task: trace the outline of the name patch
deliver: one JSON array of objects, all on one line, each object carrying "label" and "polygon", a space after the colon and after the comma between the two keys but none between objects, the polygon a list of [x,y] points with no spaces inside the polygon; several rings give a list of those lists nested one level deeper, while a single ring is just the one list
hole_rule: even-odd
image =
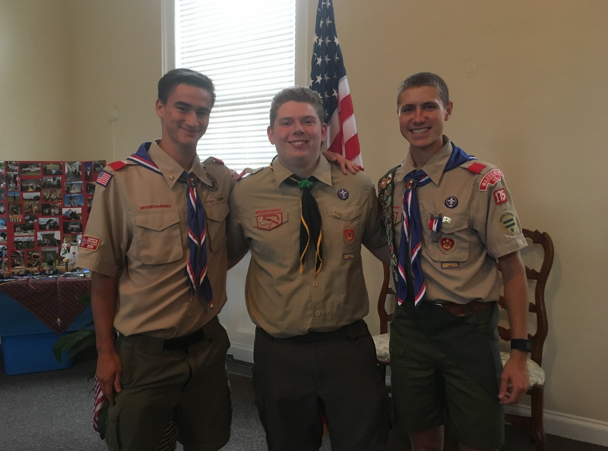
[{"label": "name patch", "polygon": [[344,253],[343,256],[343,260],[350,260],[355,258],[355,254],[353,253]]},{"label": "name patch", "polygon": [[502,171],[498,169],[493,169],[484,176],[481,181],[479,187],[479,191],[486,191],[490,186],[494,186],[501,178],[503,175]]},{"label": "name patch", "polygon": [[459,268],[459,262],[442,262],[441,264],[441,268],[444,269],[452,269]]},{"label": "name patch", "polygon": [[140,206],[140,209],[143,210],[153,209],[162,208],[171,208],[171,205],[167,205],[164,204],[160,205],[152,205]]}]

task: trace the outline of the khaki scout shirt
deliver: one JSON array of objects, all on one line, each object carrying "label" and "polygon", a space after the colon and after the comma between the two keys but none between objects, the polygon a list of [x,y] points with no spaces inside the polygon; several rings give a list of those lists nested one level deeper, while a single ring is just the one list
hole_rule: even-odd
[{"label": "khaki scout shirt", "polygon": [[325,158],[321,158],[313,174],[318,180],[312,189],[312,194],[317,202],[322,219],[322,270],[315,276],[315,250],[307,252],[303,273],[299,273],[300,207],[301,191],[295,186],[288,185],[283,181],[293,174],[277,160],[269,167],[240,181],[234,188],[230,202],[231,212],[228,229],[229,253],[237,253],[249,247],[252,255],[246,281],[245,296],[248,310],[253,322],[270,334],[279,338],[302,335],[312,332],[329,332],[361,319],[368,313],[369,303],[361,263],[361,244],[372,250],[385,245],[375,189],[368,176],[362,172],[355,175],[343,175],[337,166],[329,164]]},{"label": "khaki scout shirt", "polygon": [[219,161],[209,157],[202,165],[196,155],[191,171],[199,178],[197,189],[205,210],[207,229],[208,276],[213,290],[214,308],[210,309],[204,300],[195,297],[191,300],[190,285],[185,269],[189,256],[186,185],[177,181],[184,169],[153,141],[149,150],[149,155],[161,171],[162,175],[127,160],[127,166],[115,171],[110,166],[103,169],[113,177],[106,187],[97,185],[93,206],[86,230],[84,243],[93,244],[99,239],[97,248],[90,250],[81,245],[77,265],[118,279],[117,311],[114,320],[114,327],[122,334],[129,335],[141,333],[162,338],[172,338],[187,335],[199,329],[220,312],[226,300],[227,249],[226,244],[226,218],[229,211],[228,200],[234,181],[230,171]]},{"label": "khaki scout shirt", "polygon": [[[430,159],[422,169],[431,178],[431,182],[416,189],[420,208],[422,231],[422,267],[427,287],[426,298],[430,300],[442,300],[462,304],[475,300],[482,301],[496,301],[499,297],[499,283],[496,259],[525,247],[526,243],[512,199],[500,170],[488,163],[473,160],[445,173],[443,171],[453,149],[450,141],[444,136],[445,144],[439,152]],[[416,168],[410,152],[395,173],[395,192],[393,198],[394,232],[395,249],[398,253],[402,224],[402,205],[405,188],[404,177]],[[444,218],[440,234],[433,240],[429,224],[431,215],[440,215]],[[479,175],[466,169],[475,162],[486,165]]]}]

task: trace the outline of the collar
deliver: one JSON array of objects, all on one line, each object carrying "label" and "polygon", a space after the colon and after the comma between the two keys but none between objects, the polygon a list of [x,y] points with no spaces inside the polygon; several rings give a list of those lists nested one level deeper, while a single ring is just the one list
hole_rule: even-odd
[{"label": "collar", "polygon": [[397,170],[394,177],[398,180],[403,179],[406,175],[415,170],[420,169],[424,171],[434,184],[438,185],[444,172],[445,167],[453,151],[453,147],[451,142],[448,137],[444,135],[444,146],[421,168],[417,168],[409,151],[405,159],[402,164]]},{"label": "collar", "polygon": [[[145,154],[142,150],[143,144],[136,154],[137,160],[133,160],[162,175],[171,189],[177,182],[184,170],[178,163],[159,147],[156,141],[150,143],[147,153],[147,159]],[[192,166],[187,173],[194,173],[206,186],[214,184],[201,164],[199,156],[195,155]]]},{"label": "collar", "polygon": [[[332,186],[331,164],[321,155],[317,166],[311,175],[313,176],[319,181],[329,186]],[[278,158],[276,158],[271,165],[277,186],[279,186],[286,179],[294,173],[281,164]]]}]

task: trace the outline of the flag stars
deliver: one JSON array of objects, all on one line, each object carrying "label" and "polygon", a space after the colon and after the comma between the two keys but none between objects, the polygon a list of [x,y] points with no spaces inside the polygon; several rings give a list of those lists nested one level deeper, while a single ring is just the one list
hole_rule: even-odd
[{"label": "flag stars", "polygon": [[317,63],[315,64],[320,65],[321,65],[322,59],[324,58],[320,57],[317,57]]},{"label": "flag stars", "polygon": [[334,40],[335,44],[338,46],[340,45],[337,35],[336,37],[335,35]]},{"label": "flag stars", "polygon": [[324,41],[326,45],[330,43],[331,42],[329,38],[330,37],[326,37]]},{"label": "flag stars", "polygon": [[335,89],[333,89],[333,93],[332,95],[337,98],[338,96],[337,90]]},{"label": "flag stars", "polygon": [[322,28],[324,23],[323,19],[321,19],[320,22],[319,27]]},{"label": "flag stars", "polygon": [[320,74],[316,76],[316,81],[314,82],[318,83],[321,83],[322,77]]},{"label": "flag stars", "polygon": [[330,59],[328,55],[325,55],[324,59],[326,63],[330,61]]}]

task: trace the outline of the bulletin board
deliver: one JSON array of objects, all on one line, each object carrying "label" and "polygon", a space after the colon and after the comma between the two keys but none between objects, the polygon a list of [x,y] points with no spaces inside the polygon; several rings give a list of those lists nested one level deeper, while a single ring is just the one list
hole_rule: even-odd
[{"label": "bulletin board", "polygon": [[105,165],[105,160],[60,162],[56,161],[0,161],[0,267],[3,271],[10,270],[35,270],[57,266],[62,243],[77,244],[81,238],[91,209],[97,176]]}]

